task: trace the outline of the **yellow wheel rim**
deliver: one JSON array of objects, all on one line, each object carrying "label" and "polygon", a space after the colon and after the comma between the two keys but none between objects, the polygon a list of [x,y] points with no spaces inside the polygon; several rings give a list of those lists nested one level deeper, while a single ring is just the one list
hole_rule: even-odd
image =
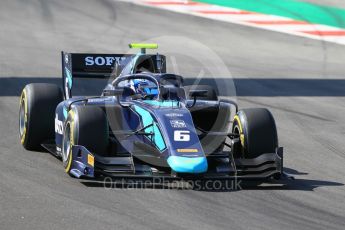
[{"label": "yellow wheel rim", "polygon": [[21,143],[24,144],[25,142],[26,135],[27,131],[27,112],[28,114],[27,101],[26,91],[25,88],[22,92],[20,99],[20,112],[19,119],[20,133]]}]

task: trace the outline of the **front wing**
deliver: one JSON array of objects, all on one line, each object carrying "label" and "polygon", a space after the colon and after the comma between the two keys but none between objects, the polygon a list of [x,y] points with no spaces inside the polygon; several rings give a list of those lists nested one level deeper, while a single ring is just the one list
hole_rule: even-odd
[{"label": "front wing", "polygon": [[266,179],[273,177],[278,178],[284,174],[283,169],[283,148],[279,146],[274,153],[265,153],[254,159],[233,159],[230,152],[225,151],[207,156],[210,167],[206,173],[198,174],[180,174],[167,170],[159,170],[139,162],[131,155],[126,155],[114,157],[103,157],[91,153],[83,146],[76,145],[72,147],[73,159],[71,169],[71,174],[78,178],[93,178],[100,175],[108,177],[117,178],[146,179],[164,178],[166,180],[194,179],[203,180],[207,180],[216,179],[220,180],[237,179],[249,180]]}]

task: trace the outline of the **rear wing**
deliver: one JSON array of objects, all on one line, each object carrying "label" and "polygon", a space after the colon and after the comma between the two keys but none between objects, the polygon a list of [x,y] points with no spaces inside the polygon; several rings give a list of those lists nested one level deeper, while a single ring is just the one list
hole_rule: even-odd
[{"label": "rear wing", "polygon": [[[139,66],[149,59],[153,65],[150,71],[153,72],[165,72],[166,70],[165,56],[158,54],[147,54],[143,53],[137,54],[100,54],[78,53],[68,53],[62,51],[62,69],[63,87],[65,98],[66,99],[72,98],[73,78],[108,78],[112,76],[117,77],[119,73],[124,74],[132,74],[131,70],[135,72],[135,68]],[[131,68],[124,68],[133,60]]]},{"label": "rear wing", "polygon": [[73,78],[108,78],[110,77],[116,63],[122,63],[130,60],[133,55],[129,54],[99,54],[77,53],[69,53],[61,51],[62,59],[62,69],[63,87],[66,100],[72,96]]}]

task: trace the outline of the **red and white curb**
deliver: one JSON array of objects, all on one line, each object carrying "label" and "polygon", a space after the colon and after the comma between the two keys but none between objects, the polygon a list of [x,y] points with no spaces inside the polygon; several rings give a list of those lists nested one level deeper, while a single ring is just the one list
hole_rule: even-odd
[{"label": "red and white curb", "polygon": [[345,29],[325,25],[308,23],[309,22],[300,21],[284,17],[263,14],[232,8],[184,0],[121,0],[124,1],[131,2],[140,5],[163,9],[180,13],[188,14],[221,21],[244,25],[263,29],[285,33],[309,38],[341,44],[345,46]]}]

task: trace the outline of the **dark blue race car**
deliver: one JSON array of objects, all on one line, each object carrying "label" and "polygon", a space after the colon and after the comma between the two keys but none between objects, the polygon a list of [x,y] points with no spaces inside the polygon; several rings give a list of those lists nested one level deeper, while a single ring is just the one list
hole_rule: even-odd
[{"label": "dark blue race car", "polygon": [[[238,110],[236,103],[229,100],[219,100],[216,92],[211,86],[199,85],[184,86],[184,78],[178,75],[166,73],[165,56],[158,54],[146,54],[146,49],[158,48],[156,44],[131,44],[130,48],[140,48],[141,52],[132,55],[124,54],[87,54],[62,52],[63,92],[59,86],[52,84],[29,84],[23,89],[20,99],[19,126],[21,143],[27,150],[37,150],[43,147],[51,153],[62,160],[66,173],[74,177],[94,177],[101,176],[147,178],[161,177],[176,179],[182,178],[221,179],[241,178],[248,179],[280,178],[283,174],[283,148],[279,147],[275,122],[270,112],[266,109],[259,108]],[[99,97],[72,97],[73,79],[77,77],[91,78],[105,77],[111,79]]]}]

